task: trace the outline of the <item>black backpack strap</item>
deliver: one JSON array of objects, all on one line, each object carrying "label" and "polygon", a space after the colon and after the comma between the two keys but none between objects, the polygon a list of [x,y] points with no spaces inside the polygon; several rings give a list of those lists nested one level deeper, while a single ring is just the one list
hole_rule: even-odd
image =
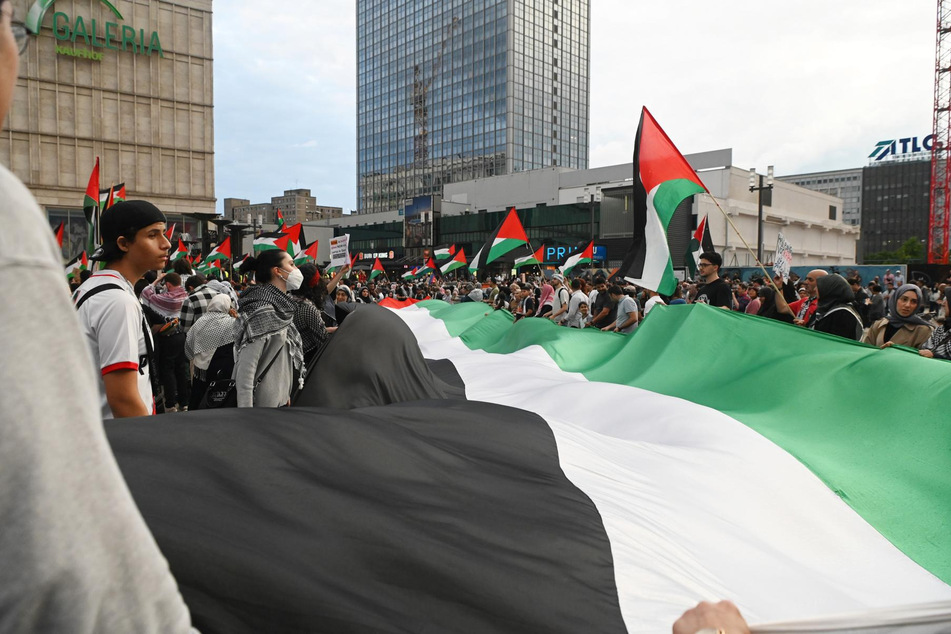
[{"label": "black backpack strap", "polygon": [[[150,329],[143,310],[142,315],[142,322],[143,338],[145,343],[150,382],[152,387],[153,397],[157,398],[159,391],[158,374],[154,366],[155,358],[151,337]],[[77,312],[85,301],[99,293],[109,290],[116,290],[125,291],[124,287],[113,283],[107,283],[96,287],[85,293],[75,302],[75,308]]]},{"label": "black backpack strap", "polygon": [[123,290],[123,287],[117,284],[111,283],[107,283],[96,287],[85,293],[75,302],[75,308],[78,312],[79,309],[85,301],[101,292],[114,289]]}]

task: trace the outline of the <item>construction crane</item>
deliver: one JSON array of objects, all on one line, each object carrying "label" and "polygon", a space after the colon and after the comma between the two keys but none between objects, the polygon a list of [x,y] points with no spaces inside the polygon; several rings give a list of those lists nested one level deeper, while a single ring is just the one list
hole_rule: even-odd
[{"label": "construction crane", "polygon": [[933,137],[931,164],[929,237],[928,244],[928,264],[949,264],[949,231],[951,227],[951,190],[951,164],[948,160],[948,151],[951,146],[951,0],[937,0],[936,55],[934,92]]},{"label": "construction crane", "polygon": [[416,131],[414,137],[414,159],[416,164],[423,164],[427,162],[429,157],[429,121],[428,116],[429,108],[428,99],[430,87],[441,68],[442,61],[448,44],[460,22],[459,18],[454,17],[450,23],[444,27],[440,50],[436,58],[433,62],[432,70],[428,79],[424,79],[420,63],[414,66],[413,102],[414,118]]}]

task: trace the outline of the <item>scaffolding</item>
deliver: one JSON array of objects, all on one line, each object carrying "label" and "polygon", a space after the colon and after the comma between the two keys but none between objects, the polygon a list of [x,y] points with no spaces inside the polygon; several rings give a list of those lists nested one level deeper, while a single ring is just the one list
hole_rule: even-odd
[{"label": "scaffolding", "polygon": [[947,158],[948,149],[951,148],[951,0],[937,0],[936,55],[934,92],[933,139],[931,162],[929,237],[928,244],[928,262],[934,264],[949,264],[949,230],[951,223],[949,188],[951,181],[951,167]]}]

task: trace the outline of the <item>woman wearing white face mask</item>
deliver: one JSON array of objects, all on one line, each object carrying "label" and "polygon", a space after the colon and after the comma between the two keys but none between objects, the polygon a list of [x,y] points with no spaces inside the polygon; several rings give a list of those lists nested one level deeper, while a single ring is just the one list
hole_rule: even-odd
[{"label": "woman wearing white face mask", "polygon": [[239,407],[278,407],[288,404],[294,381],[303,382],[303,353],[301,337],[294,324],[295,304],[286,292],[301,288],[303,277],[287,252],[280,250],[263,251],[257,258],[248,258],[242,266],[241,273],[254,272],[256,284],[248,288],[239,300],[239,315],[235,327],[235,342],[236,358],[234,376]]}]

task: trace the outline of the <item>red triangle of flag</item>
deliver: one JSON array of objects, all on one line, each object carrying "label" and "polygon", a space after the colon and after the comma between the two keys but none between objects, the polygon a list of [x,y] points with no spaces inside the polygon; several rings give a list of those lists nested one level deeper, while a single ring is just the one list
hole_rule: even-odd
[{"label": "red triangle of flag", "polygon": [[499,229],[497,235],[497,239],[513,239],[528,242],[528,238],[520,220],[514,207],[512,207]]}]

